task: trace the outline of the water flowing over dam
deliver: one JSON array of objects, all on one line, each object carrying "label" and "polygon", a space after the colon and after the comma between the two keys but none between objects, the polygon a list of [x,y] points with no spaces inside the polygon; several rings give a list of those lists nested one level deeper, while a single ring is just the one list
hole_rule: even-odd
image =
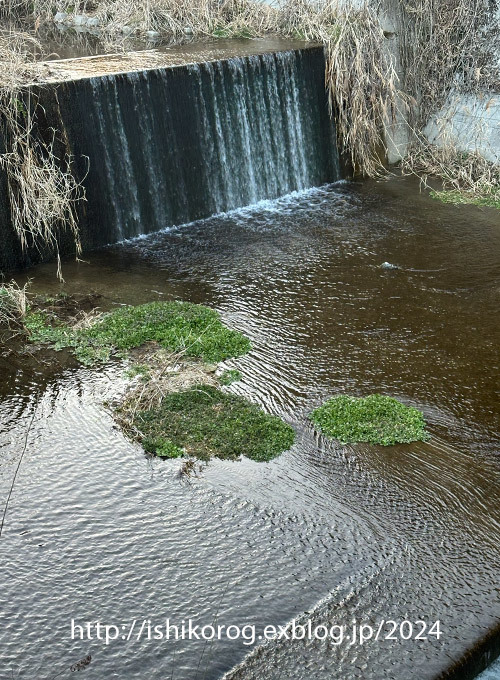
[{"label": "water flowing over dam", "polygon": [[[37,91],[47,126],[60,131],[64,151],[72,156],[76,173],[86,187],[87,201],[81,206],[79,218],[85,248],[92,248],[187,222],[335,180],[339,177],[334,128],[328,113],[324,81],[324,59],[322,47],[266,52],[200,62],[187,63],[165,68],[133,68],[126,72],[108,73],[45,85]],[[18,263],[20,255],[18,251],[9,263],[0,261],[0,267]]]}]

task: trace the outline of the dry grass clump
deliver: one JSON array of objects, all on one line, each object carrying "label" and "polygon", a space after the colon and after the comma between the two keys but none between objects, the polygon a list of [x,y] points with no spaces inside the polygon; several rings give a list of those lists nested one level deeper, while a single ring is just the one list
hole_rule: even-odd
[{"label": "dry grass clump", "polygon": [[256,37],[261,36],[276,29],[276,12],[266,3],[259,0],[202,0],[194,4],[188,0],[160,0],[159,6],[149,10],[150,25],[153,30],[164,31],[164,22],[168,21],[171,35],[180,36],[187,28],[194,36],[217,37]]},{"label": "dry grass clump", "polygon": [[58,157],[55,152],[56,130],[46,131],[46,139],[37,129],[37,119],[40,109],[37,97],[31,90],[22,88],[21,83],[37,74],[39,67],[32,61],[33,47],[41,47],[35,39],[22,33],[0,33],[0,136],[5,147],[0,155],[0,166],[6,173],[12,225],[21,243],[22,248],[34,247],[41,252],[48,250],[56,255],[58,277],[62,278],[59,250],[59,237],[62,232],[69,231],[74,242],[77,255],[81,253],[81,246],[75,208],[76,203],[84,198],[85,194],[81,183],[72,174],[72,159],[68,154],[63,158]]},{"label": "dry grass clump", "polygon": [[490,193],[500,190],[500,166],[487,160],[477,151],[469,152],[459,152],[453,144],[438,146],[421,144],[416,147],[411,147],[403,164],[403,169],[416,172],[426,186],[432,177],[439,177],[443,184],[443,188],[453,190],[462,190],[468,192],[478,191],[479,187],[483,193]]},{"label": "dry grass clump", "polygon": [[[192,389],[195,386],[209,385],[216,388],[219,383],[215,375],[214,368],[201,361],[186,357],[184,352],[170,352],[159,347],[158,343],[148,343],[131,352],[131,364],[126,376],[134,380],[127,386],[125,394],[120,400],[110,405],[114,420],[131,440],[142,442],[145,436],[137,426],[136,422],[138,414],[160,408],[162,402],[167,395]],[[189,476],[195,472],[195,460],[189,457],[184,459],[180,469],[180,476]],[[167,457],[183,457],[184,453],[180,448],[172,445]]]},{"label": "dry grass clump", "polygon": [[29,281],[21,287],[13,280],[11,282],[0,285],[0,325],[10,327],[18,324],[26,315],[29,309],[28,289],[30,284]]},{"label": "dry grass clump", "polygon": [[55,296],[36,295],[30,291],[31,279],[21,286],[14,280],[0,285],[0,326],[8,327],[17,331],[22,330],[26,331],[32,317],[41,313],[65,325],[73,331],[77,331],[91,328],[102,318],[103,314],[95,304],[102,296],[92,292],[87,294],[71,295],[64,293],[60,293]]},{"label": "dry grass clump", "polygon": [[0,166],[5,170],[8,183],[12,225],[21,243],[22,248],[35,247],[40,253],[48,250],[56,255],[58,277],[62,278],[58,236],[63,231],[68,230],[73,238],[77,255],[81,254],[81,245],[75,210],[75,203],[83,198],[84,190],[71,172],[71,159],[67,157],[61,161],[54,152],[55,130],[51,140],[47,142],[36,138],[34,134],[36,116],[30,101],[27,106],[17,97],[14,102],[10,101],[0,103],[4,118],[3,125],[7,132],[8,151],[0,155]]},{"label": "dry grass clump", "polygon": [[103,27],[108,31],[121,30],[122,26],[126,25],[142,31],[157,30],[166,35],[183,37],[186,28],[190,29],[189,33],[196,36],[211,35],[218,29],[227,29],[231,36],[246,28],[257,36],[276,28],[276,10],[263,0],[174,0],[76,0],[5,0],[2,13],[7,16],[32,16],[43,21],[52,19],[56,11],[74,14],[90,14],[99,18]]},{"label": "dry grass clump", "polygon": [[13,19],[23,19],[31,16],[41,20],[48,20],[52,18],[55,10],[57,12],[57,3],[52,0],[4,0],[0,5],[0,18]]},{"label": "dry grass clump", "polygon": [[31,56],[36,49],[42,49],[39,41],[33,36],[27,33],[19,31],[0,30],[0,93],[3,97],[6,92],[17,90],[20,82],[32,77],[34,73],[37,69],[37,65],[33,63]]},{"label": "dry grass clump", "polygon": [[383,122],[393,115],[395,104],[401,96],[398,90],[398,80],[391,56],[385,45],[386,40],[380,21],[378,4],[370,2],[356,3],[337,0],[316,3],[305,0],[284,2],[280,10],[280,30],[290,36],[321,42],[325,47],[327,62],[325,75],[331,113],[335,117],[340,151],[350,159],[355,172],[377,177],[383,168],[384,129]]},{"label": "dry grass clump", "polygon": [[125,398],[120,404],[119,419],[131,423],[137,412],[158,408],[165,396],[174,392],[185,391],[196,385],[202,384],[217,387],[219,382],[215,374],[216,366],[188,357],[184,351],[173,352],[163,349],[156,343],[147,343],[131,352],[132,363],[128,372],[128,376],[137,379],[128,390]]},{"label": "dry grass clump", "polygon": [[419,145],[413,145],[409,150],[402,164],[403,173],[417,175],[425,187],[429,188],[432,184],[432,179],[439,178],[442,185],[442,191],[431,190],[431,195],[443,202],[456,204],[467,203],[489,207],[500,208],[500,165],[487,161],[477,150],[469,153],[458,151],[454,144],[446,144],[442,146],[436,146],[422,141]]}]

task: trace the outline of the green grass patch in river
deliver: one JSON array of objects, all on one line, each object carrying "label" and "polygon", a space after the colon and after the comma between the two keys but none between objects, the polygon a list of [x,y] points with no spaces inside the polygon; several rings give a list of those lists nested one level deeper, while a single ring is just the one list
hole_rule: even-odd
[{"label": "green grass patch in river", "polygon": [[185,454],[207,460],[213,457],[236,459],[243,455],[256,461],[269,461],[291,447],[295,437],[293,428],[275,416],[264,413],[259,407],[240,396],[223,392],[213,386],[199,384],[185,391],[167,394],[156,408],[135,413],[132,422],[134,428],[143,434],[142,444],[146,451],[164,457],[171,457],[168,452],[182,450]]},{"label": "green grass patch in river", "polygon": [[290,448],[294,441],[294,430],[279,418],[265,413],[245,398],[220,391],[219,386],[227,386],[241,378],[239,370],[229,369],[216,376],[216,365],[226,359],[241,356],[250,350],[250,342],[246,336],[223,325],[218,313],[207,307],[186,302],[153,302],[136,306],[122,307],[104,314],[91,310],[87,316],[66,319],[59,315],[57,309],[40,307],[29,312],[22,321],[31,342],[48,345],[57,350],[68,348],[82,364],[91,365],[107,360],[113,355],[129,357],[132,361],[126,375],[133,380],[125,395],[113,409],[116,420],[130,437],[141,442],[145,450],[163,458],[197,457],[206,460],[214,457],[236,459],[243,455],[257,461],[268,461]]},{"label": "green grass patch in river", "polygon": [[463,204],[470,204],[485,207],[495,208],[500,210],[500,189],[493,188],[478,195],[472,192],[455,190],[431,191],[430,193],[431,197],[445,203],[458,205]]},{"label": "green grass patch in river", "polygon": [[245,354],[250,348],[250,342],[244,335],[224,326],[217,312],[207,307],[186,302],[175,301],[171,302],[152,302],[137,306],[123,307],[101,315],[86,327],[71,326],[41,310],[28,313],[23,323],[32,342],[48,344],[56,350],[69,348],[82,363],[90,365],[107,360],[114,353],[125,353],[148,342],[156,342],[163,348],[173,352],[181,352],[186,356],[201,358],[207,362],[218,362]]},{"label": "green grass patch in river", "polygon": [[310,418],[318,430],[329,437],[337,439],[343,443],[365,442],[387,446],[399,443],[407,443],[427,440],[429,436],[425,429],[425,421],[422,413],[416,408],[407,406],[392,397],[375,394],[363,398],[341,395],[332,398],[316,409],[311,413]]}]

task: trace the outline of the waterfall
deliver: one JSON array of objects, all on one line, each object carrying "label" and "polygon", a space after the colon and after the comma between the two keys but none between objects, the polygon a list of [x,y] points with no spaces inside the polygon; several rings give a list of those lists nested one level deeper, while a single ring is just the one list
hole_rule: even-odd
[{"label": "waterfall", "polygon": [[328,114],[324,80],[324,57],[322,48],[313,47],[185,65],[78,79],[40,88],[38,92],[48,127],[61,131],[62,152],[69,152],[74,159],[76,173],[84,182],[88,200],[81,206],[79,217],[84,245],[87,249],[201,218],[335,180],[339,175],[334,126]]}]

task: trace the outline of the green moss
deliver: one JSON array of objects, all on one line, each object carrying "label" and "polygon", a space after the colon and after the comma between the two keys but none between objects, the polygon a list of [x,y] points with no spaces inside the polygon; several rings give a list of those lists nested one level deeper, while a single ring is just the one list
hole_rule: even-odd
[{"label": "green moss", "polygon": [[144,364],[133,364],[125,373],[126,377],[133,379],[140,375],[140,382],[146,383],[151,380],[151,375],[150,370],[148,366]]},{"label": "green moss", "polygon": [[159,457],[172,459],[182,457],[184,454],[184,450],[180,447],[176,445],[170,440],[161,438],[157,439],[145,439],[143,442],[143,446],[146,451],[153,453]]},{"label": "green moss", "polygon": [[500,209],[500,189],[492,189],[480,195],[458,190],[434,191],[430,192],[431,197],[444,203],[455,204],[469,204]]},{"label": "green moss", "polygon": [[40,311],[28,312],[23,322],[24,327],[28,334],[31,342],[39,344],[49,344],[57,350],[71,346],[75,343],[76,335],[74,331],[68,326],[50,317],[46,312]]},{"label": "green moss", "polygon": [[143,445],[147,451],[156,453],[170,443],[201,459],[208,459],[213,456],[229,459],[237,459],[242,455],[257,461],[269,461],[291,447],[294,441],[294,430],[278,417],[264,413],[259,407],[238,396],[224,393],[214,387],[205,385],[198,385],[186,391],[175,393],[165,396],[159,408],[134,414],[133,426],[144,434]]},{"label": "green moss", "polygon": [[228,369],[223,372],[219,377],[219,381],[223,386],[228,386],[236,382],[240,381],[242,376],[240,371],[236,369]]},{"label": "green moss", "polygon": [[184,351],[187,356],[199,357],[208,362],[217,362],[246,353],[250,347],[249,340],[240,333],[229,329],[223,325],[217,312],[207,307],[184,302],[155,302],[133,307],[124,307],[108,314],[100,321],[89,329],[82,331],[81,337],[91,345],[106,346],[121,350],[127,350],[155,340],[162,347],[171,351]]},{"label": "green moss", "polygon": [[409,407],[390,397],[375,394],[364,398],[359,398],[343,395],[332,398],[318,408],[313,411],[310,417],[315,426],[323,433],[344,443],[367,442],[386,446],[398,443],[405,443],[428,440],[429,436],[425,429],[425,422],[422,413],[415,408]]},{"label": "green moss", "polygon": [[50,344],[54,349],[70,348],[81,362],[88,365],[107,360],[114,353],[123,354],[135,347],[154,341],[167,350],[174,352],[184,352],[186,356],[202,358],[206,362],[217,362],[244,354],[250,349],[250,342],[244,335],[223,325],[217,312],[205,306],[176,301],[172,302],[154,302],[132,307],[123,307],[106,314],[89,328],[76,330],[42,312],[31,313],[26,320],[26,328],[32,342]]}]

